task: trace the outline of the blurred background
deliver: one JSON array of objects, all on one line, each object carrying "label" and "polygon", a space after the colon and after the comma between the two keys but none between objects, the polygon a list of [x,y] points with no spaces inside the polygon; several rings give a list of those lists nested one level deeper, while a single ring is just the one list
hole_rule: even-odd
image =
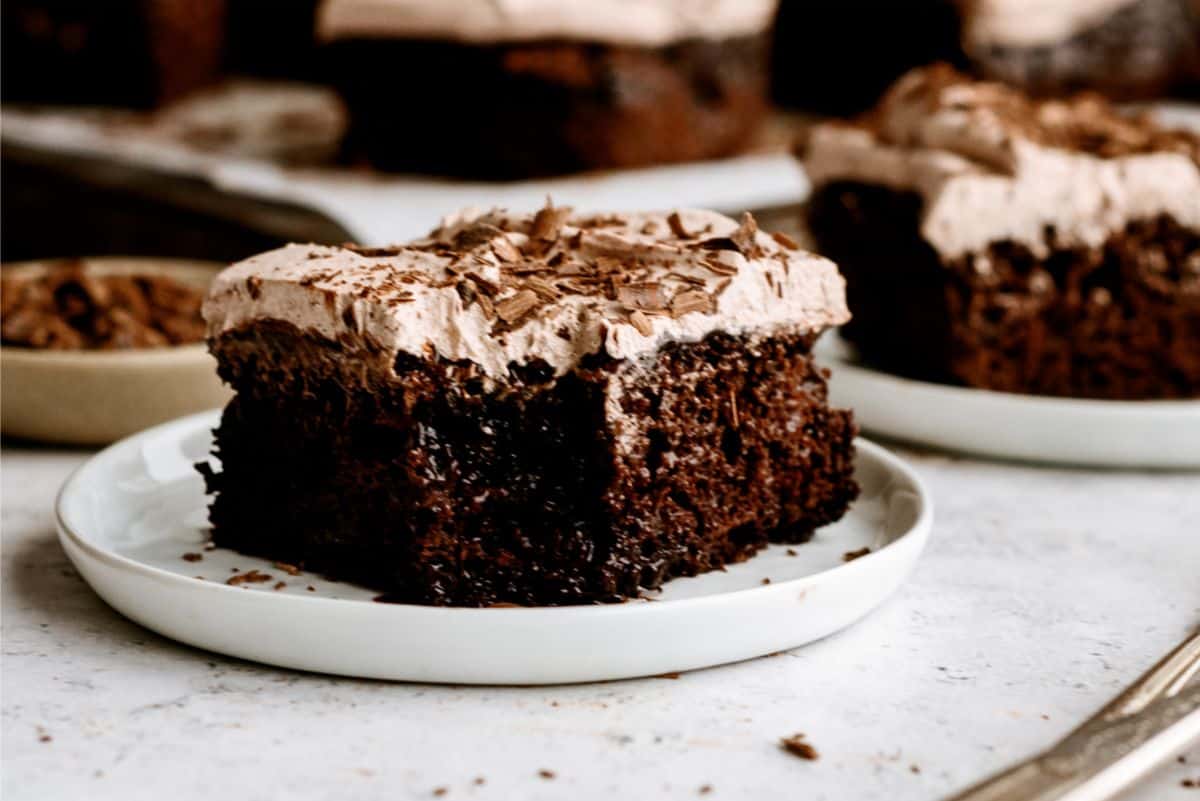
[{"label": "blurred background", "polygon": [[[708,205],[727,211],[800,202],[806,185],[789,152],[815,117],[862,114],[897,76],[916,66],[938,60],[1048,96],[1092,89],[1124,103],[1196,97],[1200,84],[1200,0],[828,0],[701,0],[694,3],[452,0],[6,0],[3,4],[3,259],[123,254],[233,260],[287,241],[396,240],[428,229],[440,213],[465,204],[539,205],[546,192],[582,206]],[[655,9],[689,7],[671,20]]]}]

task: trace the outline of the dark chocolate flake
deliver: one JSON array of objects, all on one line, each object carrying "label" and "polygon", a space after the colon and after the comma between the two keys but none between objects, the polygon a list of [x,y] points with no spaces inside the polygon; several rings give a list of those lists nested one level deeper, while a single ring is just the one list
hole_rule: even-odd
[{"label": "dark chocolate flake", "polygon": [[617,299],[624,305],[633,309],[650,310],[662,310],[667,308],[669,300],[666,290],[662,284],[655,282],[643,282],[620,285],[617,289]]},{"label": "dark chocolate flake", "polygon": [[533,220],[530,232],[531,239],[549,242],[556,241],[562,228],[572,211],[571,207],[554,207],[548,198],[547,205],[537,212]]},{"label": "dark chocolate flake", "polygon": [[713,298],[705,292],[697,289],[684,291],[676,295],[671,302],[670,311],[675,318],[691,312],[708,312],[712,310],[713,304]]},{"label": "dark chocolate flake", "polygon": [[534,309],[539,303],[538,295],[530,289],[523,289],[515,294],[499,301],[495,307],[496,314],[506,323],[511,325],[524,317]]},{"label": "dark chocolate flake", "polygon": [[674,211],[668,216],[667,221],[672,231],[676,237],[684,239],[690,239],[695,235],[687,229],[678,211]]},{"label": "dark chocolate flake", "polygon": [[771,235],[774,240],[783,247],[789,250],[799,250],[800,246],[793,238],[782,232],[772,232]]},{"label": "dark chocolate flake", "polygon": [[653,335],[653,327],[648,317],[642,311],[635,310],[630,313],[630,322],[644,338]]}]

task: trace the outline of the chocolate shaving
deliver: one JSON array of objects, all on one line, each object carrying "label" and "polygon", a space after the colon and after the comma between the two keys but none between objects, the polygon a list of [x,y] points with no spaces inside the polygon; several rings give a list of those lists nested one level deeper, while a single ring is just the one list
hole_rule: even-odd
[{"label": "chocolate shaving", "polygon": [[672,315],[677,318],[685,314],[693,312],[708,312],[712,310],[713,298],[703,291],[699,290],[687,290],[676,295],[671,302],[670,310]]},{"label": "chocolate shaving", "polygon": [[502,233],[491,241],[491,246],[493,251],[500,260],[508,263],[517,262],[522,259],[522,254],[509,238]]},{"label": "chocolate shaving", "polygon": [[676,237],[684,239],[690,239],[695,235],[687,229],[678,211],[674,211],[668,216],[667,221],[672,231]]},{"label": "chocolate shaving", "polygon": [[702,241],[697,245],[701,248],[707,250],[728,250],[738,252],[741,250],[735,241],[729,237],[714,237]]},{"label": "chocolate shaving", "polygon": [[249,583],[264,583],[272,580],[272,576],[254,569],[247,572],[231,576],[225,583],[231,586],[237,586]]},{"label": "chocolate shaving", "polygon": [[454,242],[455,247],[461,250],[471,249],[489,243],[494,239],[503,235],[503,231],[495,226],[485,223],[477,223],[459,232],[456,236]]},{"label": "chocolate shaving", "polygon": [[630,313],[629,317],[631,323],[643,337],[650,337],[653,333],[653,327],[648,317],[642,311],[635,310]]},{"label": "chocolate shaving", "polygon": [[793,755],[805,760],[814,761],[819,758],[819,754],[815,748],[805,740],[805,735],[800,732],[789,737],[780,738],[780,744],[782,748]]},{"label": "chocolate shaving", "polygon": [[561,295],[557,288],[553,285],[541,278],[535,277],[530,277],[525,280],[525,287],[535,292],[540,299],[544,301],[553,301],[558,299]]},{"label": "chocolate shaving", "polygon": [[789,250],[800,250],[800,245],[793,238],[782,232],[771,232],[771,237],[779,244]]},{"label": "chocolate shaving", "polygon": [[464,277],[474,283],[477,289],[490,297],[494,297],[500,293],[501,287],[495,283],[485,278],[474,272],[464,273]]},{"label": "chocolate shaving", "polygon": [[742,217],[739,226],[730,237],[741,253],[748,256],[753,255],[757,250],[756,236],[758,231],[757,222],[749,212],[745,212]]},{"label": "chocolate shaving", "polygon": [[662,284],[655,282],[643,282],[626,284],[619,286],[616,291],[618,300],[626,306],[633,309],[661,311],[668,307],[668,297],[665,289]]},{"label": "chocolate shaving", "polygon": [[726,264],[717,259],[706,259],[703,264],[706,268],[720,276],[733,276],[738,273],[738,269],[734,266]]},{"label": "chocolate shaving", "polygon": [[515,294],[498,302],[495,307],[496,314],[506,323],[511,325],[524,317],[540,304],[538,295],[530,289],[524,289]]},{"label": "chocolate shaving", "polygon": [[341,246],[343,250],[348,250],[362,256],[370,258],[381,258],[399,255],[406,250],[405,246],[396,245],[383,247],[369,247],[363,246],[353,243],[345,243]]},{"label": "chocolate shaving", "polygon": [[530,232],[531,239],[549,242],[556,241],[562,228],[572,211],[571,207],[554,207],[548,200],[547,205],[537,212],[533,220]]}]

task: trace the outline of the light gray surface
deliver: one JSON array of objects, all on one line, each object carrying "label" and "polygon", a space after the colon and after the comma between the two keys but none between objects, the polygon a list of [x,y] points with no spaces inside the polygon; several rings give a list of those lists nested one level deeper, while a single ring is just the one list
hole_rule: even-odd
[{"label": "light gray surface", "polygon": [[[938,516],[931,544],[910,582],[889,602],[857,627],[802,650],[680,677],[541,689],[470,689],[334,679],[260,667],[173,644],[120,618],[93,595],[71,568],[53,536],[51,507],[56,489],[85,453],[7,448],[3,451],[3,772],[1,790],[6,801],[33,799],[425,799],[444,786],[444,798],[503,799],[695,798],[706,783],[712,799],[933,799],[1044,746],[1095,710],[1200,622],[1200,475],[1072,471],[977,462],[898,449],[915,464],[935,495]],[[1174,764],[1129,797],[1145,801],[1200,799],[1180,782],[1200,778],[1200,748],[1192,748],[1186,765]],[[778,750],[777,739],[803,731],[822,756],[805,763]]]}]

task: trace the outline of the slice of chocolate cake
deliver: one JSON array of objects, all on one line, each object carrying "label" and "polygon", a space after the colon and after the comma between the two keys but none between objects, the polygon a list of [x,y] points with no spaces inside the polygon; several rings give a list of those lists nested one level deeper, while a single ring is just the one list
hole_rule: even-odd
[{"label": "slice of chocolate cake", "polygon": [[999,84],[972,81],[943,66],[914,71],[900,80],[873,112],[857,124],[826,124],[815,129],[806,147],[805,161],[814,189],[807,220],[820,252],[836,260],[847,277],[852,322],[843,330],[867,361],[903,375],[1012,392],[1118,399],[1194,397],[1200,394],[1200,136],[1158,128],[1149,118],[1124,118],[1095,96],[1039,103]]},{"label": "slice of chocolate cake", "polygon": [[235,394],[215,435],[219,472],[208,471],[214,543],[362,583],[400,601],[449,605],[564,604],[620,600],[677,576],[697,574],[747,557],[770,541],[798,543],[843,514],[853,497],[851,415],[827,406],[825,377],[809,355],[818,333],[847,319],[842,281],[833,263],[796,249],[789,239],[759,232],[749,215],[740,224],[709,211],[581,217],[549,206],[535,215],[467,212],[448,220],[426,239],[384,250],[293,245],[237,263],[218,278],[205,305],[211,348]]},{"label": "slice of chocolate cake", "polygon": [[502,179],[715,158],[739,151],[748,144],[766,113],[768,36],[777,0],[537,0],[519,3],[479,3],[472,0],[326,0],[319,9],[318,32],[333,77],[353,115],[350,149],[382,169]]}]

